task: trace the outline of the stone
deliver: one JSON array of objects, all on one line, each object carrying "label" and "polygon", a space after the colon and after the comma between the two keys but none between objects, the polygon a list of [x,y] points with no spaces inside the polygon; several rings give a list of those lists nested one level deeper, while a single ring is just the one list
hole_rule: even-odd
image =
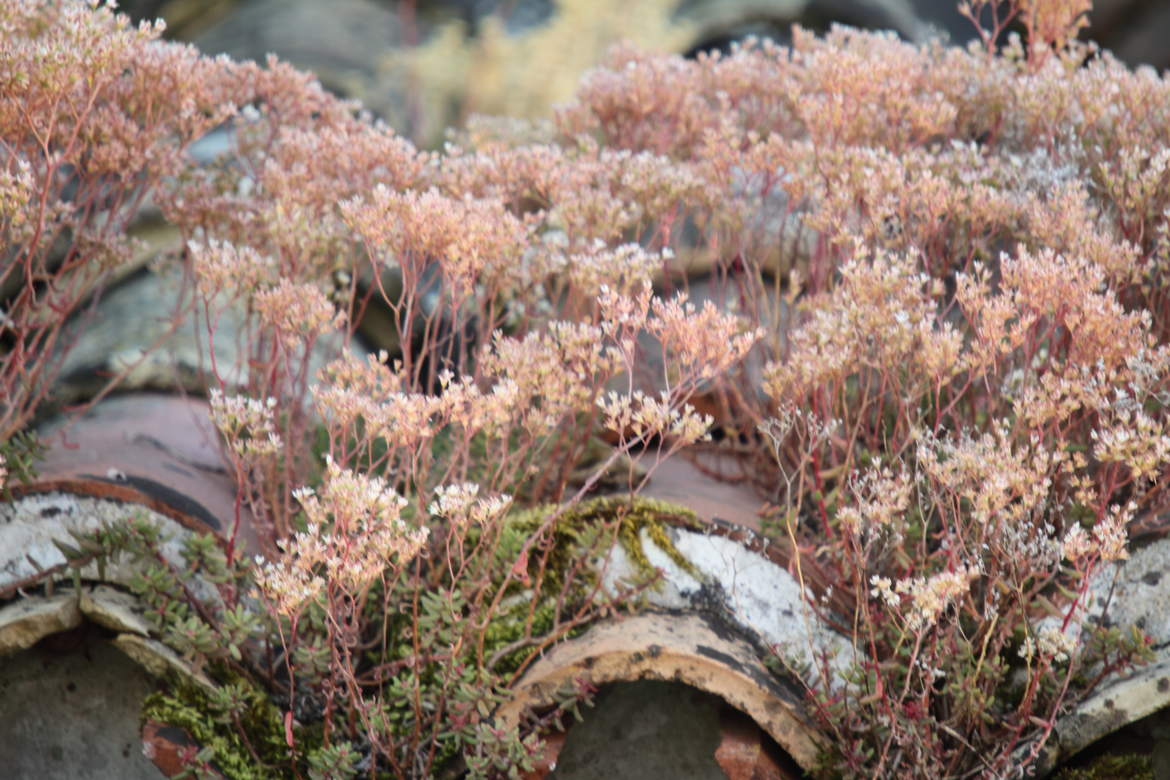
[{"label": "stone", "polygon": [[105,585],[99,585],[91,589],[83,588],[80,595],[80,610],[89,620],[113,631],[137,634],[144,637],[150,635],[150,627],[142,615],[143,607],[140,601],[133,595]]},{"label": "stone", "polygon": [[220,447],[219,435],[210,418],[210,405],[200,398],[146,393],[128,393],[105,399],[89,408],[78,418],[57,418],[40,427],[37,432],[48,448],[38,466],[37,480],[25,493],[49,489],[96,498],[112,499],[131,505],[140,505],[176,522],[184,528],[200,533],[213,532],[227,542],[235,532],[236,548],[259,549],[258,536],[247,507],[238,507],[239,527],[234,528],[237,515],[236,480]]},{"label": "stone", "polygon": [[[163,556],[182,569],[182,542],[188,531],[171,518],[137,505],[55,491],[22,495],[11,502],[0,502],[0,594],[41,581],[47,576],[59,579],[71,577],[65,555],[56,543],[75,546],[74,533],[82,534],[97,530],[111,523],[127,521],[135,517],[145,516],[161,528],[163,540],[160,546]],[[123,555],[118,561],[107,563],[104,574],[105,581],[127,585],[137,572],[136,565]],[[95,563],[81,567],[81,578],[91,580],[103,579]],[[199,593],[210,598],[214,594],[206,586],[198,588]]]},{"label": "stone", "polygon": [[[839,684],[848,669],[858,658],[850,640],[826,627],[809,609],[797,579],[767,553],[767,541],[745,529],[727,529],[714,525],[700,531],[672,526],[665,531],[676,552],[691,566],[689,572],[656,543],[645,527],[640,532],[641,547],[650,565],[663,572],[659,587],[646,595],[646,602],[655,608],[713,614],[761,646],[779,652],[785,664],[812,685],[820,680],[820,659],[826,656]],[[626,551],[619,546],[613,549],[608,566],[601,573],[603,585],[614,593],[621,582],[635,579],[638,572]]]},{"label": "stone", "polygon": [[[192,281],[177,261],[166,260],[141,271],[103,294],[94,315],[74,318],[67,327],[69,350],[64,354],[51,400],[59,405],[88,400],[106,388],[112,376],[120,376],[119,391],[187,392],[198,396],[225,385],[229,394],[248,384],[249,321],[246,301],[221,294],[210,302],[213,335],[209,335],[206,312]],[[328,332],[314,342],[309,360],[308,376],[315,378],[323,367],[346,349],[341,332]],[[365,349],[350,339],[349,348],[355,355],[365,356]]]},{"label": "stone", "polygon": [[144,671],[105,642],[89,634],[67,653],[38,646],[4,659],[0,666],[0,776],[7,778],[84,778],[88,780],[158,780],[160,773],[144,756],[138,727],[142,702],[154,685]]},{"label": "stone", "polygon": [[78,607],[78,594],[70,589],[52,596],[30,595],[0,607],[0,658],[7,656],[30,647],[47,636],[80,626],[83,618]]},{"label": "stone", "polygon": [[726,780],[714,757],[719,739],[718,716],[720,703],[717,697],[680,684],[652,679],[610,686],[599,694],[594,707],[582,709],[583,720],[570,728],[554,769],[549,776],[552,780],[635,780],[641,778],[686,778],[690,780]]},{"label": "stone", "polygon": [[142,667],[153,676],[163,678],[172,673],[210,693],[216,689],[215,684],[162,642],[133,634],[121,634],[113,640],[113,645]]},{"label": "stone", "polygon": [[[1155,660],[1150,664],[1106,677],[1091,696],[1078,704],[1072,712],[1059,719],[1053,737],[1045,747],[1039,763],[1041,770],[1049,769],[1113,732],[1170,706],[1170,574],[1170,537],[1130,547],[1128,560],[1100,565],[1089,583],[1088,602],[1083,618],[1087,623],[1102,622],[1126,631],[1135,626],[1150,638]],[[1056,618],[1047,618],[1038,622],[1038,628],[1055,624]]]}]

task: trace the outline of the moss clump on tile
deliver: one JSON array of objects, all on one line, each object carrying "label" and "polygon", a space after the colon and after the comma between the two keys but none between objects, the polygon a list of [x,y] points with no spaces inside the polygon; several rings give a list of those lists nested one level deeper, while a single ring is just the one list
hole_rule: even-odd
[{"label": "moss clump on tile", "polygon": [[[510,605],[494,617],[487,629],[484,644],[490,654],[523,637],[531,620],[532,634],[539,635],[552,631],[557,621],[557,601],[569,573],[578,582],[574,589],[582,598],[596,582],[596,571],[575,569],[582,559],[604,554],[615,538],[632,563],[638,575],[648,582],[658,574],[646,555],[641,537],[642,531],[681,568],[697,578],[700,573],[674,546],[667,530],[668,525],[698,527],[699,519],[689,509],[658,500],[637,497],[607,496],[588,500],[565,510],[551,527],[552,543],[539,593],[524,590],[518,585]],[[498,553],[503,561],[515,560],[521,547],[556,508],[550,504],[519,511],[508,519]],[[507,673],[515,670],[525,656],[523,651],[504,655],[495,666],[495,671]],[[538,576],[539,562],[534,555],[529,560],[529,576]],[[585,630],[583,626],[569,633],[573,636]]]},{"label": "moss clump on tile", "polygon": [[1078,768],[1066,768],[1059,771],[1054,775],[1054,780],[1119,780],[1123,777],[1127,780],[1154,780],[1155,776],[1150,755],[1132,754],[1107,754],[1099,757],[1086,766]]},{"label": "moss clump on tile", "polygon": [[[650,539],[677,565],[689,574],[698,578],[698,571],[675,547],[667,531],[667,525],[679,525],[690,528],[700,527],[698,517],[687,508],[660,500],[642,497],[606,496],[588,500],[566,510],[557,520],[553,529],[555,550],[550,561],[554,574],[561,575],[582,549],[591,549],[595,531],[608,523],[617,522],[617,541],[640,574],[650,577],[657,573],[647,556],[641,538],[641,532],[645,530]],[[539,527],[556,507],[542,505],[520,512],[509,520],[510,528],[526,537]]]},{"label": "moss clump on tile", "polygon": [[[149,695],[143,703],[142,719],[185,730],[201,749],[211,748],[210,762],[227,777],[236,780],[260,780],[290,776],[289,753],[280,712],[263,692],[239,676],[225,673],[227,681],[213,694],[177,677],[169,680],[169,690]],[[313,747],[303,738],[310,736],[297,728],[297,743],[301,750]]]}]

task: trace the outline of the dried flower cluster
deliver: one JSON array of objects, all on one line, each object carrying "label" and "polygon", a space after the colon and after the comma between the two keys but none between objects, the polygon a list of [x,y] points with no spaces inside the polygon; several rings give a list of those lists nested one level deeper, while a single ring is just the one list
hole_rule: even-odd
[{"label": "dried flower cluster", "polygon": [[[711,423],[687,401],[750,350],[759,333],[743,319],[678,297],[655,297],[651,282],[672,261],[666,228],[688,196],[701,197],[702,181],[682,164],[587,143],[515,146],[507,139],[473,138],[441,155],[426,154],[279,62],[237,64],[157,41],[156,27],[132,30],[107,7],[49,3],[3,4],[5,91],[0,202],[6,239],[3,382],[11,391],[0,433],[21,429],[48,388],[61,323],[127,259],[126,223],[149,196],[183,232],[199,321],[208,332],[211,411],[238,484],[240,519],[248,509],[266,552],[249,574],[233,533],[218,581],[223,604],[191,604],[172,634],[201,664],[210,658],[284,695],[290,714],[305,702],[325,724],[323,743],[303,750],[290,730],[287,769],[324,760],[336,744],[357,744],[373,770],[423,777],[459,752],[478,772],[511,771],[529,761],[537,747],[517,734],[493,733],[488,702],[549,644],[618,603],[623,595],[600,591],[586,564],[617,537],[617,520],[569,534],[552,508],[520,531],[511,518],[512,505],[581,500],[610,462],[636,448],[657,448],[660,458],[706,436]],[[228,309],[245,313],[237,366],[220,365],[214,347]],[[593,435],[608,430],[618,445],[592,476],[570,486]],[[355,330],[372,307],[384,312],[381,354],[363,359]],[[196,163],[184,147],[213,128],[227,141],[225,154]],[[253,596],[264,606],[269,638],[240,629],[238,613]],[[649,349],[658,354],[662,375],[646,381],[635,375]],[[180,597],[161,580],[142,587],[165,605]],[[661,234],[649,247],[640,238],[647,229]],[[564,543],[579,551],[566,562]]]},{"label": "dried flower cluster", "polygon": [[[263,564],[256,577],[258,587],[273,603],[278,612],[285,615],[300,615],[309,601],[323,597],[327,588],[361,595],[379,579],[388,565],[405,565],[419,553],[427,538],[427,528],[410,528],[400,516],[407,502],[380,479],[356,474],[343,469],[328,460],[325,482],[320,494],[306,487],[293,494],[304,510],[306,529],[279,543],[287,555],[282,561]],[[343,617],[334,611],[329,611],[333,620]]]},{"label": "dried flower cluster", "polygon": [[[745,456],[743,473],[777,504],[773,517],[822,616],[851,633],[870,658],[850,681],[818,687],[815,697],[832,739],[828,761],[843,773],[935,777],[1021,772],[1038,756],[1055,720],[1095,681],[1145,653],[1141,634],[1126,638],[1083,623],[1085,584],[1098,565],[1124,557],[1129,527],[1165,510],[1167,358],[1166,244],[1168,209],[1166,82],[1148,70],[1128,71],[1105,53],[1074,41],[1089,3],[971,3],[963,12],[991,24],[970,49],[909,45],[889,36],[836,29],[820,40],[797,30],[791,49],[760,42],[691,62],[621,50],[584,80],[575,101],[556,114],[556,130],[638,155],[654,154],[703,183],[637,228],[644,245],[674,250],[665,279],[700,264],[712,272],[705,296],[767,329],[730,382],[709,391],[730,430],[763,430],[759,458]],[[1039,622],[1052,609],[1063,624],[1058,636]],[[1023,40],[1005,34],[1016,19],[1026,30]]]},{"label": "dried flower cluster", "polygon": [[186,147],[229,116],[235,104],[229,76],[238,66],[200,56],[193,48],[155,42],[161,28],[147,24],[137,29],[98,2],[45,4],[8,0],[0,5],[0,181],[0,409],[0,442],[24,428],[49,392],[62,356],[76,334],[65,326],[70,315],[84,311],[86,301],[125,268],[134,250],[125,229],[145,201],[189,165]]}]

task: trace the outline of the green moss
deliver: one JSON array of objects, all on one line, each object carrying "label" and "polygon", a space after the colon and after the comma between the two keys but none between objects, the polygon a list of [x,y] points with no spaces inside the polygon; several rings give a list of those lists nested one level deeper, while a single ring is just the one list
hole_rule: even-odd
[{"label": "green moss", "polygon": [[[485,633],[485,647],[489,656],[524,636],[528,615],[529,603],[518,604],[512,609],[500,612],[489,624]],[[555,626],[555,605],[553,599],[545,597],[538,602],[533,613],[533,636],[547,635]],[[529,652],[530,648],[523,648],[502,657],[491,670],[498,674],[508,674],[514,672]]]},{"label": "green moss", "polygon": [[1150,755],[1130,754],[1107,754],[1099,757],[1086,766],[1079,768],[1066,768],[1054,774],[1054,780],[1119,780],[1123,777],[1127,780],[1154,780],[1154,772]]},{"label": "green moss", "polygon": [[[677,549],[671,541],[667,529],[668,524],[696,528],[700,524],[697,517],[691,510],[664,501],[641,497],[608,496],[588,500],[566,510],[557,521],[553,530],[555,548],[550,562],[555,575],[562,576],[581,551],[582,542],[592,541],[592,533],[608,522],[618,521],[618,542],[638,571],[647,576],[653,576],[657,571],[646,556],[640,533],[645,530],[650,539],[677,565],[692,576],[699,578],[699,572]],[[527,535],[535,531],[555,508],[547,504],[518,513],[509,522],[511,526]]]},{"label": "green moss", "polygon": [[[210,748],[213,753],[211,761],[226,777],[236,780],[260,780],[292,776],[287,745],[280,713],[263,692],[238,676],[220,688],[218,697],[211,695],[206,690],[177,678],[172,678],[169,691],[148,695],[143,704],[142,718],[185,730],[201,748]],[[261,758],[264,765],[259,765],[248,744]],[[302,734],[298,734],[298,745],[303,746]],[[234,721],[238,718],[239,730]]]},{"label": "green moss", "polygon": [[[490,654],[524,636],[531,609],[532,633],[539,636],[553,630],[556,623],[556,600],[564,585],[564,580],[583,557],[603,553],[611,537],[602,533],[605,527],[617,521],[617,541],[640,574],[648,580],[658,573],[645,554],[641,536],[642,531],[681,568],[697,578],[699,573],[671,542],[667,525],[698,526],[698,519],[690,510],[655,499],[619,497],[594,498],[567,509],[550,529],[553,539],[540,592],[524,599],[521,585],[517,584],[513,605],[495,616],[488,627],[484,644]],[[516,513],[508,521],[499,549],[502,576],[519,554],[520,548],[543,523],[555,507],[542,505]],[[494,671],[506,673],[515,669],[527,651],[519,651],[501,659]],[[582,594],[596,582],[592,570],[577,571],[580,584],[577,592]],[[536,577],[540,564],[535,555],[529,559],[529,574]]]}]

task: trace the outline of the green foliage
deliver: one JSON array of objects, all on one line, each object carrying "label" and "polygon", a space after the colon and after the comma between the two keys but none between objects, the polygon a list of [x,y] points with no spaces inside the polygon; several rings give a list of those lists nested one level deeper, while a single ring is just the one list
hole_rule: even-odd
[{"label": "green foliage", "polygon": [[[655,573],[641,550],[640,531],[644,530],[682,565],[688,565],[668,541],[666,522],[694,524],[692,513],[657,500],[596,498],[566,510],[549,528],[543,568],[530,558],[527,587],[507,579],[520,548],[544,525],[552,506],[518,512],[504,520],[499,537],[490,547],[483,547],[483,528],[465,537],[460,560],[487,553],[491,586],[510,592],[482,626],[482,650],[476,644],[467,584],[442,578],[419,590],[424,581],[397,580],[388,593],[381,584],[371,591],[368,603],[398,605],[389,612],[371,611],[369,630],[389,637],[386,656],[370,655],[362,668],[375,661],[391,672],[382,676],[365,737],[392,746],[408,734],[422,733],[428,751],[427,766],[440,767],[461,760],[472,776],[512,775],[530,766],[536,738],[498,730],[491,725],[492,711],[509,697],[505,680],[524,665],[547,636],[570,635],[584,629],[586,623],[559,628],[567,610],[587,608],[595,582],[592,569],[580,567],[582,560],[598,555],[617,539],[649,581]],[[148,609],[146,614],[161,639],[188,659],[208,669],[219,685],[211,692],[177,679],[147,702],[144,717],[186,729],[205,751],[205,758],[233,778],[285,777],[300,769],[319,776],[345,776],[360,758],[352,738],[323,747],[320,727],[295,728],[296,753],[286,749],[281,711],[271,702],[283,687],[281,668],[262,665],[256,643],[274,643],[274,625],[237,598],[250,586],[243,560],[229,560],[213,537],[192,535],[183,542],[181,569],[161,556],[162,537],[150,521],[141,517],[77,536],[67,551],[71,559],[138,562],[132,588]],[[334,674],[324,613],[315,607],[300,616],[297,639],[291,649],[298,686],[316,686]],[[195,585],[214,587],[223,601],[217,604],[194,597]],[[557,712],[573,712],[582,691],[568,693]],[[281,621],[285,637],[293,628]]]},{"label": "green foliage", "polygon": [[[635,580],[627,584],[636,589],[653,583],[659,574],[646,557],[641,538],[642,531],[683,570],[695,574],[694,566],[681,555],[670,540],[667,530],[668,524],[696,527],[697,517],[685,508],[659,500],[637,497],[614,496],[590,499],[563,510],[551,529],[547,555],[541,559],[531,558],[527,566],[530,578],[537,578],[544,567],[540,590],[528,597],[518,582],[511,587],[515,597],[504,605],[489,623],[485,633],[485,646],[492,652],[508,646],[529,632],[539,635],[550,632],[557,624],[557,603],[569,575],[574,585],[569,592],[575,599],[583,599],[597,584],[594,569],[579,570],[582,557],[603,555],[614,538],[636,568]],[[507,519],[497,547],[497,556],[502,564],[515,560],[520,548],[557,508],[549,504],[516,512]],[[529,655],[525,648],[502,655],[494,668],[501,673],[513,672]],[[580,633],[583,627],[569,633]]]},{"label": "green foliage", "polygon": [[[168,691],[151,694],[144,700],[142,718],[184,729],[223,773],[233,780],[265,780],[295,776],[287,744],[281,715],[267,694],[249,682],[221,667],[220,672],[226,681],[211,693],[179,678],[171,678]],[[313,746],[308,733],[297,728],[294,732],[299,750],[312,754]]]},{"label": "green foliage", "polygon": [[311,753],[309,757],[309,780],[347,780],[356,776],[358,772],[357,765],[360,757],[349,742],[339,742],[327,747],[323,747]]},{"label": "green foliage", "polygon": [[5,439],[0,439],[0,467],[7,470],[8,478],[0,478],[0,487],[3,491],[0,495],[5,500],[10,500],[10,486],[13,477],[23,484],[29,484],[36,478],[36,464],[44,455],[46,447],[35,434],[29,431],[18,431]]}]

